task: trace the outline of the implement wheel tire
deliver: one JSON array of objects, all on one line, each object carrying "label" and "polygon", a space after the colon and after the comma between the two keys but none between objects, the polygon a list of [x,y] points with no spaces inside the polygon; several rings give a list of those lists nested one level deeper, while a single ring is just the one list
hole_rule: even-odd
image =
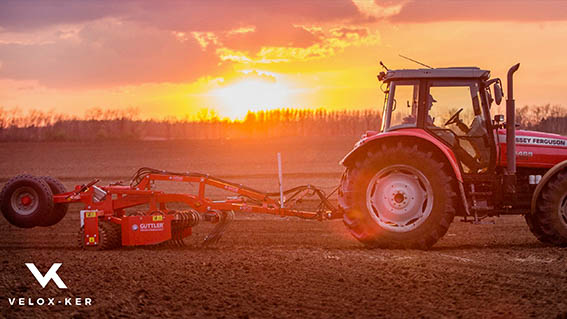
[{"label": "implement wheel tire", "polygon": [[416,146],[409,146],[399,143],[397,145],[383,144],[380,148],[368,151],[365,156],[359,157],[352,167],[348,168],[342,178],[339,194],[339,202],[345,213],[343,219],[346,226],[354,237],[369,247],[429,249],[446,233],[454,217],[457,203],[457,196],[455,192],[456,181],[444,162],[434,158],[431,152],[423,151]]},{"label": "implement wheel tire", "polygon": [[121,233],[121,229],[120,225],[106,221],[99,221],[98,227],[99,233],[99,240],[98,245],[94,246],[87,246],[85,243],[85,238],[84,227],[81,227],[79,234],[79,247],[85,250],[91,250],[95,251],[104,250],[109,250],[118,248],[122,246]]},{"label": "implement wheel tire", "polygon": [[[68,208],[68,204],[62,203],[53,204],[55,205],[50,215],[43,219],[39,225],[45,227],[54,225],[60,222],[65,216],[67,212]],[[64,193],[66,192],[65,186],[57,179],[50,176],[41,177],[48,185],[52,191],[53,195]]]},{"label": "implement wheel tire", "polygon": [[52,191],[46,182],[39,177],[28,175],[19,175],[9,180],[0,193],[0,209],[5,218],[13,225],[23,228],[30,228],[40,225],[52,212],[54,207]]},{"label": "implement wheel tire", "polygon": [[537,239],[544,243],[563,247],[567,246],[567,171],[561,171],[550,179],[542,189],[538,200],[536,204],[536,210],[530,216],[526,215],[526,220],[530,217],[532,226],[528,221],[528,226]]}]

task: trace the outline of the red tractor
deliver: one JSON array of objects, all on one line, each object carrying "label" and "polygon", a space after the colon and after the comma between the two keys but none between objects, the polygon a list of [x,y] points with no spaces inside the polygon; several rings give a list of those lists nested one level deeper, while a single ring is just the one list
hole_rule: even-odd
[{"label": "red tractor", "polygon": [[385,102],[381,132],[367,132],[354,148],[341,162],[346,168],[339,191],[339,202],[344,214],[344,223],[358,240],[369,246],[427,249],[436,243],[447,231],[455,216],[461,216],[473,222],[478,222],[485,217],[513,214],[523,214],[532,233],[541,241],[548,244],[563,246],[567,244],[567,138],[559,135],[516,129],[513,93],[513,74],[520,68],[518,63],[508,70],[508,95],[506,103],[506,124],[503,115],[490,116],[492,103],[500,104],[503,96],[501,81],[497,78],[490,79],[490,72],[473,67],[400,70],[387,70],[378,76],[385,93]]},{"label": "red tractor", "polygon": [[[338,188],[340,207],[335,207],[323,191],[309,184],[273,193],[265,192],[200,173],[182,173],[140,168],[129,184],[116,183],[99,187],[96,180],[68,191],[55,178],[20,175],[8,181],[0,194],[0,210],[10,223],[23,228],[54,225],[64,217],[69,203],[82,203],[79,243],[84,249],[103,249],[170,242],[181,244],[195,226],[204,220],[218,224],[205,242],[217,242],[235,213],[260,213],[323,220],[341,218],[354,236],[368,247],[384,247],[428,249],[446,233],[455,216],[461,216],[467,221],[478,223],[486,217],[510,214],[523,214],[532,232],[543,243],[562,246],[567,245],[567,138],[554,134],[516,130],[513,91],[513,74],[519,69],[519,63],[508,71],[507,123],[502,115],[490,116],[492,103],[500,104],[503,97],[501,79],[490,79],[490,72],[476,68],[446,68],[402,70],[387,70],[378,76],[386,96],[381,131],[368,132],[341,162],[346,168]],[[153,188],[156,181],[198,183],[198,194],[164,193]],[[306,196],[316,196],[320,203],[315,211],[304,211],[293,206]],[[206,197],[206,187],[219,188],[237,195],[223,200],[212,200]],[[182,211],[170,209],[168,203],[183,203],[188,208]]]}]

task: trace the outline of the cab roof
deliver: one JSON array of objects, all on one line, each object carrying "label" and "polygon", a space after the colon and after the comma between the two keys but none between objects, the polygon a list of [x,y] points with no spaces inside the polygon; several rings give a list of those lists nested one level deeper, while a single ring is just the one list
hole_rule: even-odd
[{"label": "cab roof", "polygon": [[408,79],[431,78],[473,78],[488,79],[490,76],[490,71],[481,69],[477,67],[450,67],[446,68],[420,69],[411,69],[389,70],[386,74],[384,81],[389,81],[397,79]]}]

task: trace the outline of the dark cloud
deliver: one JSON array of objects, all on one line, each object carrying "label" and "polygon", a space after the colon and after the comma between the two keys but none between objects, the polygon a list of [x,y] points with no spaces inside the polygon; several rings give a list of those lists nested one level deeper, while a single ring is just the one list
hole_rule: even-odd
[{"label": "dark cloud", "polygon": [[[567,1],[561,0],[516,0],[512,1],[508,0],[429,0],[425,1],[419,0],[415,0],[406,3],[399,14],[392,17],[391,21],[403,23],[420,23],[444,21],[514,21],[535,22],[567,20]],[[388,2],[393,1],[377,1],[377,3]]]},{"label": "dark cloud", "polygon": [[0,27],[5,30],[14,31],[23,31],[34,30],[55,25],[66,24],[73,24],[86,22],[110,16],[117,16],[125,14],[129,7],[119,1],[90,1],[82,0],[74,1],[52,0],[31,0],[27,1],[15,0],[5,0],[0,2]]},{"label": "dark cloud", "polygon": [[317,23],[334,21],[353,18],[359,15],[358,10],[350,0],[310,0],[300,1],[262,0],[233,0],[231,1],[194,1],[190,2],[170,1],[151,1],[140,4],[136,9],[131,11],[126,18],[137,22],[168,29],[177,30],[191,29],[197,31],[214,31],[225,30],[240,26],[253,24],[260,26],[273,27],[279,24],[304,23]]},{"label": "dark cloud", "polygon": [[78,0],[74,1],[52,0],[36,0],[16,1],[8,0],[0,2],[0,27],[9,30],[29,30],[59,24],[87,22],[106,17],[112,17],[165,29],[175,30],[214,31],[230,29],[243,24],[251,24],[272,25],[280,23],[301,22],[325,22],[356,17],[359,13],[350,0],[307,0],[298,2],[275,0],[228,0],[206,1],[201,0],[187,1],[172,0],[156,1],[113,0],[99,1]]}]

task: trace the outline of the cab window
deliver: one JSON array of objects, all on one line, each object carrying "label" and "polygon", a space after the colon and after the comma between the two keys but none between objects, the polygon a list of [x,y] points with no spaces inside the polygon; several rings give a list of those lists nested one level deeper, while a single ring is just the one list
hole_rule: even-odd
[{"label": "cab window", "polygon": [[480,104],[478,83],[474,81],[434,81],[429,83],[429,93],[426,99],[426,108],[425,127],[432,131],[440,138],[451,145],[461,163],[465,173],[479,173],[487,170],[490,157],[490,150],[488,142],[488,132],[485,126],[485,119]]},{"label": "cab window", "polygon": [[389,129],[407,127],[415,127],[417,122],[417,116],[419,92],[419,81],[397,81],[390,84],[389,93],[384,115],[384,129]]}]

